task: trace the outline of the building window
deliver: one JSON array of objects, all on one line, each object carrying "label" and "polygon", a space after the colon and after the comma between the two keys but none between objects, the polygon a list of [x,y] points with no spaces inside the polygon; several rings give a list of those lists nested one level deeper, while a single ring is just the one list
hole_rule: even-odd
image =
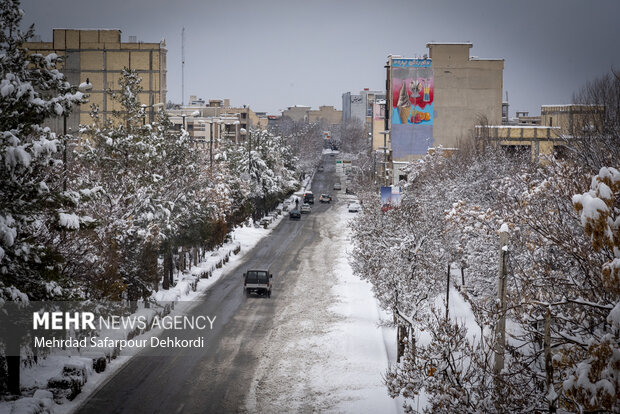
[{"label": "building window", "polygon": [[549,126],[553,126],[553,117],[549,117]]},{"label": "building window", "polygon": [[246,119],[247,117],[247,113],[241,113],[241,117],[242,119]]}]

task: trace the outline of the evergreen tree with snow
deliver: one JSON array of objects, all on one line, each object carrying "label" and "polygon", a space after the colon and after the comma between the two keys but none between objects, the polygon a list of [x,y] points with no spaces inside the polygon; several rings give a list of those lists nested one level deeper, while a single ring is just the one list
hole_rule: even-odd
[{"label": "evergreen tree with snow", "polygon": [[67,220],[72,209],[72,201],[63,191],[61,177],[64,169],[61,155],[65,144],[64,137],[56,135],[41,125],[46,118],[66,115],[73,105],[82,102],[83,95],[70,86],[56,67],[59,58],[54,54],[47,55],[29,54],[21,46],[33,33],[33,26],[23,33],[19,28],[22,15],[18,1],[4,0],[0,3],[0,155],[0,242],[0,300],[43,300],[58,292],[54,287],[64,282],[59,279],[58,265],[62,261],[50,241],[60,228],[72,230],[75,226],[74,220]]},{"label": "evergreen tree with snow", "polygon": [[[34,33],[32,25],[25,33],[19,29],[22,13],[17,0],[1,0],[0,5],[0,267],[0,307],[7,301],[24,302],[66,297],[70,295],[75,282],[62,275],[63,258],[56,243],[60,235],[79,226],[79,219],[71,213],[75,202],[63,190],[61,177],[64,169],[62,157],[66,137],[59,137],[41,125],[46,118],[66,116],[74,104],[82,102],[83,95],[70,86],[63,75],[57,70],[58,57],[54,55],[29,54],[22,46]],[[8,391],[20,394],[19,372],[20,364],[19,350],[4,349],[7,353]]]}]

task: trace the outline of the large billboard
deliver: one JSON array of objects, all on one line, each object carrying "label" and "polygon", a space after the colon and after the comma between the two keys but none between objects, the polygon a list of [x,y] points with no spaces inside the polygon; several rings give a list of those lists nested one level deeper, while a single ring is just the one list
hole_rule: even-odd
[{"label": "large billboard", "polygon": [[428,149],[434,145],[433,132],[433,119],[434,80],[430,59],[394,58],[391,61],[391,105],[390,130],[392,151],[394,159],[403,159],[411,155],[421,155],[426,154]]}]

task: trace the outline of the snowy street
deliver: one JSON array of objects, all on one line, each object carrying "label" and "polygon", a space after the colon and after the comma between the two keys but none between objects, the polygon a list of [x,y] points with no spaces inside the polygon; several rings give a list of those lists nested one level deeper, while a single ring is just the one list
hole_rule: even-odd
[{"label": "snowy street", "polygon": [[[325,171],[315,175],[312,191],[318,196],[322,192],[331,192],[335,200],[330,204],[315,203],[310,214],[304,214],[300,221],[290,221],[286,216],[272,232],[244,257],[243,262],[226,274],[207,291],[201,302],[190,311],[193,315],[204,314],[218,316],[214,328],[205,339],[206,347],[201,353],[171,357],[134,357],[94,393],[77,411],[86,413],[133,412],[313,412],[398,412],[400,403],[389,398],[381,379],[388,365],[388,354],[393,356],[394,335],[391,330],[379,327],[381,315],[369,285],[353,276],[346,257],[349,246],[347,220],[355,214],[347,212],[345,194],[331,191],[334,180],[334,159],[326,156]],[[271,298],[243,295],[241,274],[248,268],[270,266],[274,285]]]}]

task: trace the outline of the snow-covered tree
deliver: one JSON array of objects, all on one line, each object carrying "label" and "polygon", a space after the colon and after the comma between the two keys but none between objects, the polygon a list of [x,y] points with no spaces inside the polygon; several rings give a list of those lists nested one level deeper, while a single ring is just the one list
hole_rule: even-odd
[{"label": "snow-covered tree", "polygon": [[77,226],[80,218],[71,214],[72,201],[63,191],[62,185],[64,137],[59,137],[41,125],[46,118],[65,116],[71,109],[72,105],[82,101],[83,96],[68,84],[65,78],[56,67],[59,58],[54,54],[46,56],[28,53],[21,47],[33,33],[33,27],[24,33],[19,29],[22,13],[17,0],[2,0],[0,4],[0,155],[0,264],[0,303],[5,300],[42,300],[63,294],[62,287],[71,282],[62,279],[57,269],[62,260],[52,242],[62,229],[71,230]]},{"label": "snow-covered tree", "polygon": [[601,297],[595,302],[580,298],[573,301],[574,307],[594,311],[596,319],[592,317],[585,321],[591,332],[591,336],[569,342],[555,362],[565,373],[563,385],[566,400],[565,407],[579,412],[602,410],[617,412],[620,408],[620,172],[614,168],[602,167],[597,175],[593,177],[589,192],[575,195],[572,200],[587,235],[590,239],[593,250],[602,254],[604,258],[600,274],[595,275],[600,280],[605,293],[601,292]]},{"label": "snow-covered tree", "polygon": [[[59,58],[54,54],[47,55],[29,54],[22,46],[33,34],[33,26],[24,32],[19,29],[22,13],[17,0],[1,0],[0,8],[0,308],[7,301],[25,302],[70,296],[78,281],[65,278],[60,270],[64,260],[58,249],[58,240],[65,230],[70,231],[79,226],[80,218],[71,212],[75,202],[63,190],[62,182],[63,164],[61,155],[65,145],[65,137],[58,137],[42,124],[46,118],[66,116],[74,104],[82,102],[83,96],[68,84],[65,78],[56,68]],[[10,392],[20,394],[19,374],[20,364],[19,349],[2,349],[9,354],[6,358],[8,379],[0,377],[0,390],[6,385]],[[0,358],[0,372],[4,371],[4,358]]]},{"label": "snow-covered tree", "polygon": [[192,247],[199,246],[206,236],[202,230],[205,225],[223,215],[221,194],[227,191],[219,171],[210,171],[204,152],[196,148],[187,132],[177,133],[171,130],[171,125],[163,115],[158,114],[158,122],[151,125],[144,122],[144,108],[138,100],[141,79],[136,71],[124,70],[119,81],[120,92],[109,92],[122,108],[105,121],[99,118],[96,107],[93,112],[94,124],[84,127],[81,132],[87,139],[77,153],[79,165],[74,184],[78,188],[99,186],[101,194],[95,203],[90,203],[91,215],[100,224],[94,234],[94,242],[103,256],[98,260],[103,264],[99,276],[102,284],[93,284],[93,288],[100,286],[113,289],[101,292],[104,296],[120,294],[132,301],[148,297],[158,286],[157,255],[161,250],[166,255],[172,255],[171,249],[177,246]]}]

